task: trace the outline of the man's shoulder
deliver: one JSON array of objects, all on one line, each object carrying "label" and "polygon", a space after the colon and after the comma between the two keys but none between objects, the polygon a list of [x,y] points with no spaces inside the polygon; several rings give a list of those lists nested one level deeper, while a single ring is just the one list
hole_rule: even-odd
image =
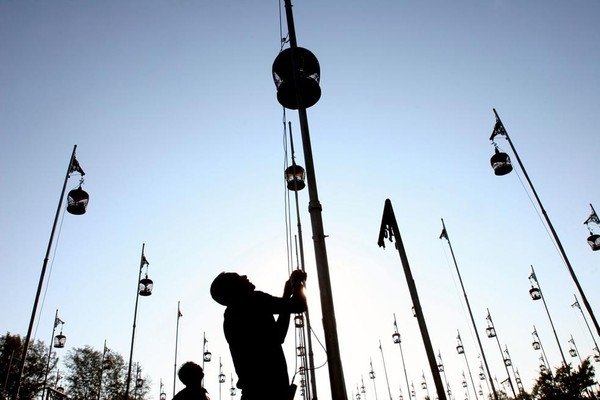
[{"label": "man's shoulder", "polygon": [[173,400],[208,400],[207,392],[204,388],[200,389],[193,390],[189,388],[184,388],[176,394]]}]

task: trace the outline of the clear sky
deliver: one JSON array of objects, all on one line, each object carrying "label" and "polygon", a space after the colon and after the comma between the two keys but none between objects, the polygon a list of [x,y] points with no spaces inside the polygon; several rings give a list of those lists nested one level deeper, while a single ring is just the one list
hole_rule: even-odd
[{"label": "clear sky", "polygon": [[[409,377],[422,399],[421,373],[434,389],[400,261],[393,247],[378,249],[377,238],[385,198],[392,200],[435,350],[441,352],[453,394],[464,399],[461,383],[465,362],[456,352],[456,331],[460,330],[473,374],[478,373],[477,347],[446,243],[438,239],[444,217],[493,374],[501,381],[507,378],[496,343],[484,336],[486,310],[490,309],[501,343],[506,346],[528,390],[537,374],[539,354],[531,348],[531,333],[535,324],[552,365],[558,366],[561,358],[542,304],[532,302],[528,295],[530,266],[535,267],[564,351],[571,334],[584,357],[594,346],[580,313],[571,307],[576,289],[517,173],[495,178],[488,161],[493,152],[489,140],[496,107],[544,204],[596,314],[600,314],[600,255],[589,250],[585,225],[592,203],[600,210],[600,189],[597,184],[600,114],[600,2],[595,0],[553,1],[366,1],[327,2],[308,0],[293,3],[299,45],[309,49],[320,59],[322,98],[308,113],[318,187],[321,200],[342,360],[349,397],[363,376],[369,398],[375,398],[368,374],[372,357],[379,398],[388,397],[378,342],[381,338],[393,398],[406,391],[398,349],[392,343],[394,312],[398,320]],[[211,299],[207,290],[214,277],[223,270],[244,273],[262,290],[279,295],[287,275],[282,109],[271,76],[271,65],[280,48],[279,5],[277,1],[0,1],[0,283],[0,330],[25,334],[65,170],[74,144],[91,201],[85,216],[65,215],[55,241],[35,337],[48,342],[56,308],[63,320],[68,349],[90,345],[101,351],[104,342],[128,358],[140,252],[145,242],[150,277],[155,283],[153,296],[140,299],[134,360],[141,362],[152,381],[152,399],[158,399],[160,379],[172,395],[177,301],[182,301],[178,361],[201,360],[203,332],[215,360],[206,366],[206,385],[213,399],[218,398],[218,357],[228,377],[233,367],[221,328],[223,308]],[[309,302],[316,338],[324,342],[306,191],[302,191],[300,205],[307,261]],[[296,112],[286,112],[294,130],[299,164],[304,164]],[[329,397],[327,366],[318,369],[319,398]],[[285,346],[290,370],[295,366],[292,328]],[[314,340],[316,365],[324,364],[326,356]],[[79,179],[71,177],[67,188],[76,188]],[[498,139],[500,147],[510,153],[506,140]]]}]

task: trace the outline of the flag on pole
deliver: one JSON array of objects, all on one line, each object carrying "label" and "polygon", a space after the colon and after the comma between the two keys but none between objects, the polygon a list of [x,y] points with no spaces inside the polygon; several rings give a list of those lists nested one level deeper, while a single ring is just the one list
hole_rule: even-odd
[{"label": "flag on pole", "polygon": [[70,168],[70,172],[77,172],[81,174],[81,176],[84,176],[85,174],[79,163],[75,157],[73,157],[73,160]]},{"label": "flag on pole", "polygon": [[588,217],[584,223],[586,225],[588,225],[590,223],[600,224],[600,220],[596,213],[593,210],[592,212],[589,217]]},{"label": "flag on pole", "polygon": [[532,272],[529,277],[529,279],[533,279],[536,283],[537,281],[536,277],[535,272]]},{"label": "flag on pole", "polygon": [[439,237],[439,239],[446,238],[444,239],[449,240],[447,232],[445,228],[444,227]]},{"label": "flag on pole", "polygon": [[183,316],[180,310],[179,305],[179,301],[178,304],[178,309],[177,311],[178,313],[177,317],[178,319],[182,317]]},{"label": "flag on pole", "polygon": [[571,307],[575,307],[579,309],[581,309],[579,302],[576,300],[571,306]]},{"label": "flag on pole", "polygon": [[507,133],[501,121],[497,115],[496,116],[496,120],[490,140],[494,140],[495,136],[498,135],[502,135],[506,136],[508,134]]},{"label": "flag on pole", "polygon": [[62,321],[58,316],[56,318],[55,316],[54,328],[56,328],[59,324],[63,324],[66,322]]},{"label": "flag on pole", "polygon": [[145,265],[149,265],[149,263],[146,258],[144,254],[142,254],[142,268]]}]

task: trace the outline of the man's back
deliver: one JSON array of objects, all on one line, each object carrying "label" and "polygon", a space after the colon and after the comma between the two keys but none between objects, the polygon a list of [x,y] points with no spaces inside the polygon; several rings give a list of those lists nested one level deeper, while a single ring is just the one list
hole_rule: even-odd
[{"label": "man's back", "polygon": [[225,312],[224,325],[225,336],[229,344],[236,371],[239,378],[238,387],[246,391],[250,388],[262,388],[273,387],[279,390],[287,390],[289,380],[286,363],[281,344],[283,340],[276,324],[273,314],[281,312],[281,299],[256,291],[246,301],[228,307]]}]

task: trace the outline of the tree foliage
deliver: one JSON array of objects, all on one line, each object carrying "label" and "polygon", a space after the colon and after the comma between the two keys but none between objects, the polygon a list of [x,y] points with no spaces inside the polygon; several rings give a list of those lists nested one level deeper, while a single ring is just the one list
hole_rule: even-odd
[{"label": "tree foliage", "polygon": [[[8,332],[0,338],[0,399],[11,398],[15,397],[17,389],[23,350],[23,339],[18,335],[12,335]],[[48,346],[43,342],[38,340],[29,344],[21,385],[19,392],[19,400],[30,400],[42,393],[48,362]],[[53,352],[50,361],[48,371],[50,372],[56,367],[57,359]]]},{"label": "tree foliage", "polygon": [[[127,366],[120,354],[110,350],[105,353],[103,362],[103,352],[98,351],[89,346],[81,348],[75,348],[69,351],[65,359],[65,364],[67,371],[65,378],[66,386],[66,392],[71,400],[78,400],[97,399],[104,400],[123,399],[126,388]],[[130,385],[130,399],[141,400],[146,399],[150,390],[150,379],[143,379],[138,387],[136,376],[137,369],[135,365],[132,369],[132,379]],[[138,376],[142,376],[141,367]]]},{"label": "tree foliage", "polygon": [[559,367],[553,375],[549,371],[541,372],[533,389],[532,394],[534,399],[547,400],[572,400],[595,399],[599,398],[592,391],[592,387],[595,383],[594,376],[595,376],[594,369],[589,360],[585,359],[578,369],[574,369],[569,365]]}]

